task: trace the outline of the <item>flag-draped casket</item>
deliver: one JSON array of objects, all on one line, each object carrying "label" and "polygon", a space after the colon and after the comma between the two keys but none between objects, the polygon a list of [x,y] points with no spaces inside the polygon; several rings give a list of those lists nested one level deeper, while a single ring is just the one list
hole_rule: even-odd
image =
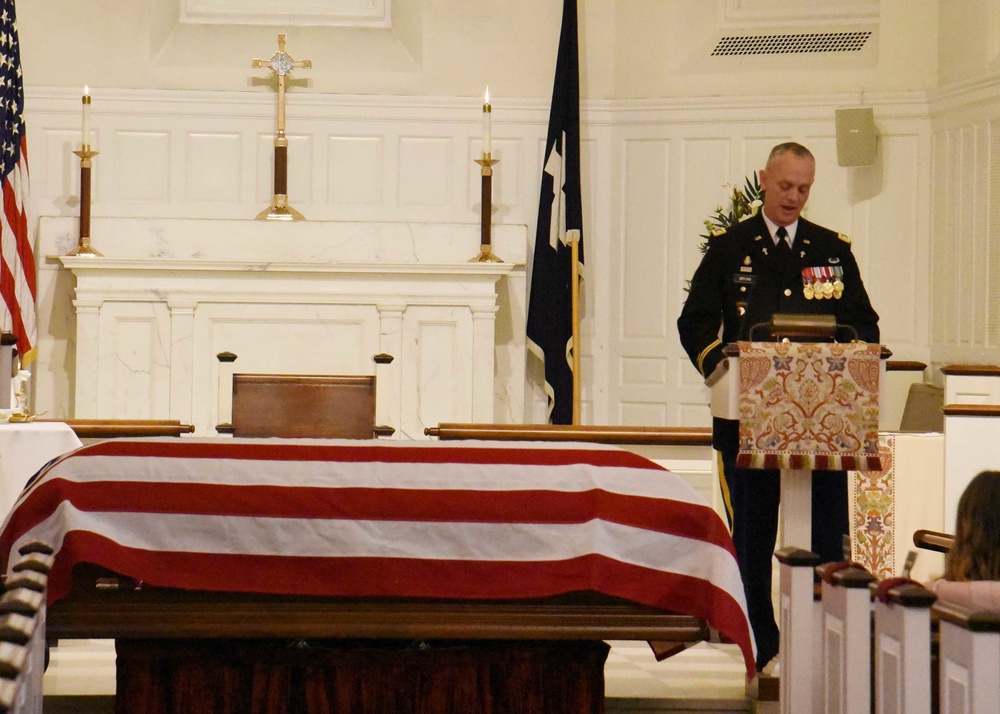
[{"label": "flag-draped casket", "polygon": [[152,586],[202,591],[342,597],[393,597],[485,601],[531,599],[578,592],[593,592],[699,618],[742,647],[749,670],[754,659],[742,587],[730,537],[720,518],[682,479],[645,458],[612,446],[570,443],[259,440],[161,438],[112,440],[89,445],[49,463],[30,483],[6,521],[0,540],[6,568],[15,549],[32,540],[48,541],[58,550],[50,581],[50,605],[69,593],[73,565],[88,562]]}]

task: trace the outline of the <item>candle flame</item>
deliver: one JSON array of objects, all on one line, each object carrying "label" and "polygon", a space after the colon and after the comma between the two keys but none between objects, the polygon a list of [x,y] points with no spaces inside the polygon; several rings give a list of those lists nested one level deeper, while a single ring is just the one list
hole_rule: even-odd
[{"label": "candle flame", "polygon": [[85,85],[84,92],[84,96],[89,95],[89,85]]},{"label": "candle flame", "polygon": [[489,89],[488,84],[485,91],[484,100],[484,104],[489,104]]}]

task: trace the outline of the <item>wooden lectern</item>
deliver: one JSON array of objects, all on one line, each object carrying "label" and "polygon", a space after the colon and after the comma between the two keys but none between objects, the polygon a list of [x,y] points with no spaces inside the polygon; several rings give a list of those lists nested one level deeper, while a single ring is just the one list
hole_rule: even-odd
[{"label": "wooden lectern", "polygon": [[[715,417],[741,421],[739,465],[754,468],[781,468],[781,541],[784,546],[811,548],[811,472],[815,470],[873,470],[879,468],[878,435],[879,386],[888,352],[880,347],[858,342],[840,343],[832,341],[844,330],[854,330],[837,325],[832,315],[775,315],[770,324],[756,325],[751,332],[751,336],[760,328],[768,328],[773,342],[747,342],[726,346],[727,357],[705,381],[711,388],[711,414]],[[822,419],[824,389],[829,390],[827,398],[848,413]],[[775,424],[751,434],[746,426],[749,421],[763,417],[775,416]],[[824,432],[834,422],[851,432],[843,437]],[[803,425],[802,429],[787,428],[792,421]],[[875,354],[878,366],[872,369],[873,360],[862,361]],[[754,405],[754,397],[764,401],[764,406]],[[801,374],[794,373],[795,365],[803,365]],[[792,339],[815,340],[810,342],[788,342]],[[791,386],[794,382],[796,393],[792,398]],[[766,439],[760,436],[761,431],[770,434]]]}]

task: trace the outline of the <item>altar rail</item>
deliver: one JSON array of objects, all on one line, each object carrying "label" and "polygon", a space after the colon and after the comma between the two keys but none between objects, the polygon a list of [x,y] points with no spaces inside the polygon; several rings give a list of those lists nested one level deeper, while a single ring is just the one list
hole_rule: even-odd
[{"label": "altar rail", "polygon": [[465,439],[476,439],[518,441],[577,441],[625,445],[688,446],[711,446],[711,428],[687,428],[640,426],[635,427],[619,426],[584,426],[572,425],[442,423],[435,427],[427,427],[424,434],[444,440]]},{"label": "altar rail", "polygon": [[713,465],[712,435],[710,428],[688,427],[521,424],[441,423],[437,426],[424,429],[425,436],[442,440],[472,439],[479,440],[578,442],[600,443],[617,445],[651,460],[681,477],[705,499],[722,518],[726,517]]},{"label": "altar rail", "polygon": [[35,421],[56,421],[66,423],[82,441],[127,437],[179,436],[192,433],[194,429],[193,425],[183,424],[178,420],[127,420],[105,419],[81,419],[51,420],[39,419]]}]

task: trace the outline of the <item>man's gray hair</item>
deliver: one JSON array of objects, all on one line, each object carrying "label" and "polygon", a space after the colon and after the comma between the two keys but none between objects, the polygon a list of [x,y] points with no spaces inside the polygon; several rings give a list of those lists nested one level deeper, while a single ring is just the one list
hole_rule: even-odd
[{"label": "man's gray hair", "polygon": [[797,156],[812,159],[815,163],[815,158],[808,148],[796,142],[786,142],[777,145],[771,151],[768,158],[768,163],[780,155],[787,153],[792,153]]}]

